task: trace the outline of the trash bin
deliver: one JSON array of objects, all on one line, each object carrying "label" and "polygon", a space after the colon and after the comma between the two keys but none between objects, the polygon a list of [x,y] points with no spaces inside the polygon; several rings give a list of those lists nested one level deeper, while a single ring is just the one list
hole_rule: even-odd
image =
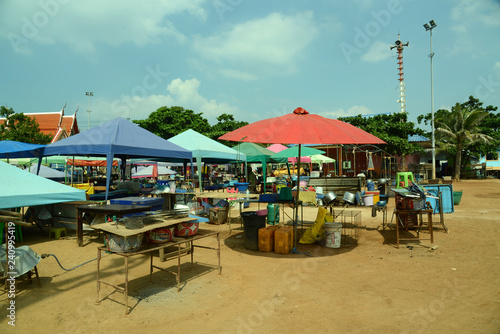
[{"label": "trash bin", "polygon": [[266,216],[258,216],[256,211],[248,211],[246,212],[242,212],[241,215],[243,221],[244,233],[244,247],[249,250],[258,250],[258,232],[260,228],[266,227]]},{"label": "trash bin", "polygon": [[461,191],[454,191],[453,194],[454,205],[459,205],[462,197],[463,191],[463,190]]}]

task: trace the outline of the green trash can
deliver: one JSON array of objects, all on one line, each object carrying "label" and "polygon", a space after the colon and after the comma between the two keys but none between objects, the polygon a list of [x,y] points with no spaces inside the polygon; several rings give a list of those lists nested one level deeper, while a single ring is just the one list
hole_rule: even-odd
[{"label": "green trash can", "polygon": [[454,191],[453,193],[454,205],[459,205],[462,197],[463,191],[464,190],[462,190],[458,192]]}]

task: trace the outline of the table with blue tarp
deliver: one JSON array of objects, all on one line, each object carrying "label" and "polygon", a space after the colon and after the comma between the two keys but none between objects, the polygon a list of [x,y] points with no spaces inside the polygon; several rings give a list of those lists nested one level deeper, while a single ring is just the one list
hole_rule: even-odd
[{"label": "table with blue tarp", "polygon": [[[396,247],[399,248],[400,241],[428,240],[432,243],[434,243],[433,230],[433,223],[432,218],[433,210],[430,204],[425,201],[426,197],[423,191],[419,187],[418,191],[415,187],[413,192],[406,188],[398,189],[395,188],[391,190],[395,192],[395,201],[396,203],[394,213],[396,220]],[[424,224],[428,224],[429,235],[429,239],[420,239],[420,233]],[[404,232],[408,234],[410,229],[416,229],[416,237],[403,237],[400,235]],[[427,213],[427,222],[423,222],[423,215]]]}]

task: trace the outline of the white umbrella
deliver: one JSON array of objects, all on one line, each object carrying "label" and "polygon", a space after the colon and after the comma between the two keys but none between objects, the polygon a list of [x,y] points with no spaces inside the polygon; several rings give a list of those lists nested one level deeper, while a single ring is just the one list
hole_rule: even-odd
[{"label": "white umbrella", "polygon": [[316,154],[318,155],[313,155],[310,157],[312,163],[324,164],[325,163],[334,163],[335,161],[335,159],[328,157],[322,154]]},{"label": "white umbrella", "polygon": [[[154,177],[158,176],[159,175],[168,175],[177,174],[176,172],[172,170],[167,167],[163,166],[150,165],[132,174],[132,178]],[[155,166],[157,169],[157,173],[155,173],[156,171],[154,170]]]}]

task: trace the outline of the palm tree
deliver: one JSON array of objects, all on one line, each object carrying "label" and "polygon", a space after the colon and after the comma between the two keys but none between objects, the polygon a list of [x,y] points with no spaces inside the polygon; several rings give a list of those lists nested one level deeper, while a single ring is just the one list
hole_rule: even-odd
[{"label": "palm tree", "polygon": [[493,138],[482,133],[479,127],[484,118],[488,116],[488,112],[480,109],[474,109],[468,108],[462,104],[457,103],[449,114],[439,118],[436,122],[436,134],[438,138],[437,142],[439,147],[447,152],[456,150],[454,173],[453,179],[459,182],[462,162],[462,153],[469,147],[479,142],[489,143]]}]

